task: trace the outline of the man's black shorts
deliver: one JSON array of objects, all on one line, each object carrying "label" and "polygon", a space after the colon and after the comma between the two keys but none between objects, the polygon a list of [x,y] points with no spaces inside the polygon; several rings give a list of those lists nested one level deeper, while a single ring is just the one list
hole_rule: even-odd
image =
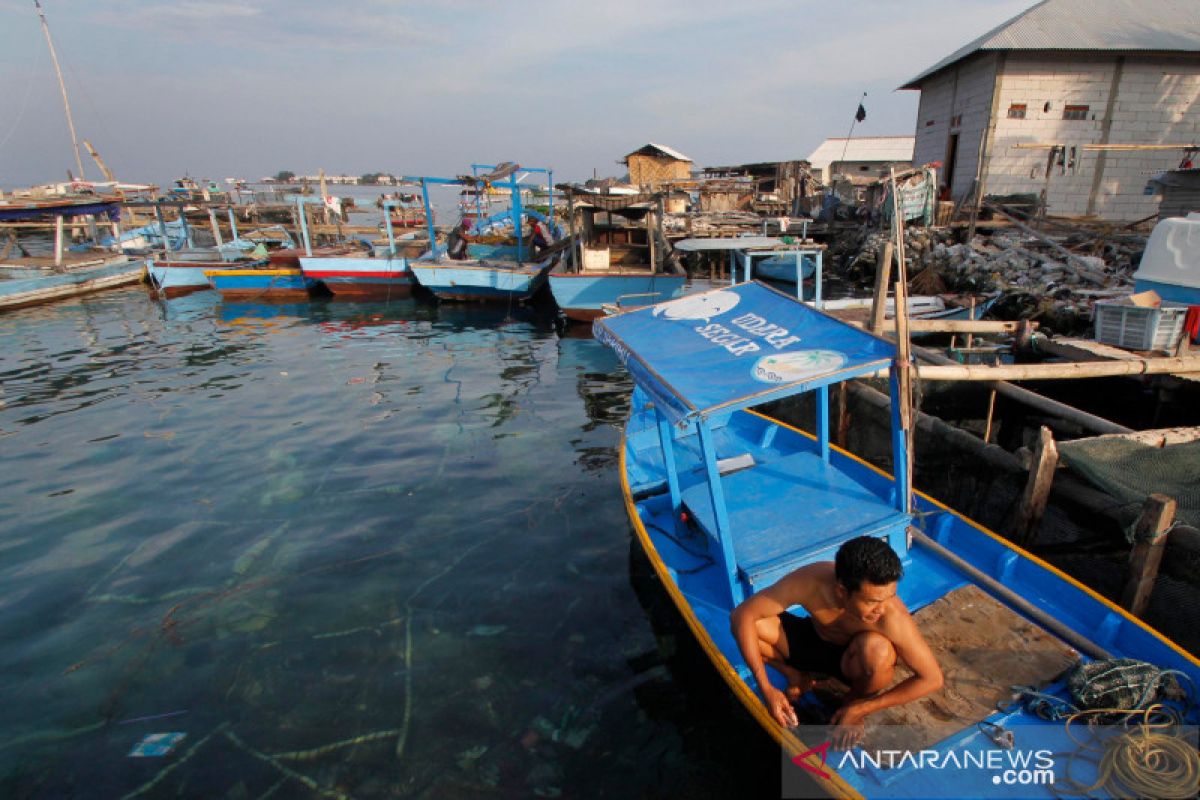
[{"label": "man's black shorts", "polygon": [[804,672],[825,674],[846,682],[841,667],[842,657],[847,649],[848,645],[837,645],[826,641],[819,636],[810,617],[800,617],[784,611],[779,617],[783,633],[787,641],[789,656],[786,662],[789,666]]}]

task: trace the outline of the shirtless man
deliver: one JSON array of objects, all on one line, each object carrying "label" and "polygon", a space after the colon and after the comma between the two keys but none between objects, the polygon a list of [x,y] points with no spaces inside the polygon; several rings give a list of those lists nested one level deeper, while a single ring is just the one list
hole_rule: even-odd
[{"label": "shirtless man", "polygon": [[[838,550],[835,562],[817,562],[798,569],[744,601],[731,614],[731,628],[745,660],[762,691],[767,708],[778,723],[788,728],[799,723],[791,703],[814,685],[813,672],[834,676],[851,687],[833,718],[835,745],[842,750],[861,742],[866,716],[883,709],[913,701],[940,689],[944,681],[940,667],[902,601],[895,595],[903,567],[893,550],[881,539],[864,536],[845,542]],[[789,683],[786,693],[774,688],[767,677],[764,662],[783,672]],[[894,667],[899,657],[915,674],[892,687]],[[801,605],[810,615],[802,618],[787,612],[788,607]]]}]

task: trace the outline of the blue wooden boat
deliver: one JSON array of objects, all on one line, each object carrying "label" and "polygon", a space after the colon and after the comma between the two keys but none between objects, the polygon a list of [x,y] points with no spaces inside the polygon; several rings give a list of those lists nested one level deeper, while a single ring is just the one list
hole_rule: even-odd
[{"label": "blue wooden boat", "polygon": [[[427,177],[407,177],[403,180],[421,185],[430,243],[437,241],[433,225],[433,209],[429,197],[429,186],[465,186],[481,191],[505,189],[510,192],[510,208],[502,213],[461,225],[474,235],[489,234],[510,240],[489,249],[485,254],[468,249],[463,258],[451,258],[446,245],[433,245],[429,252],[408,263],[418,282],[441,300],[464,301],[520,301],[528,299],[545,284],[548,273],[559,257],[558,251],[552,247],[547,255],[535,255],[526,240],[525,227],[536,221],[542,223],[550,232],[552,240],[561,238],[562,232],[553,218],[553,182],[551,170],[523,167],[510,163],[498,165],[472,165],[472,170],[489,169],[489,173],[450,179]],[[522,207],[522,192],[531,187],[522,183],[531,172],[547,174],[550,185],[550,215]]]},{"label": "blue wooden boat", "polygon": [[57,271],[24,269],[17,272],[6,270],[0,271],[0,310],[36,305],[108,289],[131,285],[141,281],[146,271],[146,260],[111,255],[67,265]]},{"label": "blue wooden boat", "polygon": [[797,262],[799,262],[802,279],[811,279],[816,272],[816,263],[814,258],[810,256],[796,256],[789,254],[778,253],[754,261],[753,268],[755,277],[780,282],[793,284],[797,283]]},{"label": "blue wooden boat", "polygon": [[210,271],[235,268],[240,269],[257,269],[265,267],[268,263],[266,258],[254,260],[244,259],[235,261],[218,258],[216,252],[209,254],[209,260],[200,260],[196,258],[177,258],[178,253],[167,253],[162,259],[150,259],[147,263],[147,270],[152,284],[164,297],[173,298],[213,288],[206,273]]},{"label": "blue wooden boat", "polygon": [[[0,221],[17,223],[56,221],[56,230],[53,241],[53,256],[6,257],[0,265],[0,310],[35,305],[140,282],[145,274],[145,260],[95,246],[94,241],[79,247],[68,248],[64,232],[67,219],[87,218],[93,223],[107,222],[116,229],[120,218],[120,198],[70,195],[66,197],[0,201]],[[37,242],[37,246],[45,247],[46,242]]]},{"label": "blue wooden boat", "polygon": [[[606,195],[570,187],[567,193],[571,238],[577,229],[584,232],[577,243],[573,241],[569,260],[560,262],[549,274],[550,289],[558,306],[568,319],[588,322],[604,314],[606,306],[625,308],[642,306],[675,298],[682,292],[687,276],[661,230],[660,194]],[[599,213],[604,213],[604,220],[598,220]]]},{"label": "blue wooden boat", "polygon": [[[905,564],[898,594],[917,620],[969,590],[1056,652],[1079,650],[1085,663],[1107,655],[1144,660],[1192,681],[1200,680],[1200,661],[1138,620],[1072,578],[929,497],[911,491],[908,466],[909,434],[901,422],[899,367],[894,344],[839,321],[759,282],[735,285],[596,320],[595,336],[615,350],[636,383],[621,449],[622,494],[636,536],[680,614],[729,688],[791,761],[832,797],[1052,797],[1055,786],[1039,783],[1001,794],[995,788],[1004,774],[983,769],[938,769],[936,763],[972,764],[967,755],[992,752],[1002,761],[1005,735],[1021,746],[1057,751],[1068,747],[1063,720],[1043,720],[1035,703],[1013,702],[1010,688],[1033,655],[1018,652],[978,679],[999,694],[1000,706],[987,705],[975,716],[959,717],[934,703],[913,710],[915,720],[939,716],[944,732],[930,741],[903,740],[901,747],[937,755],[935,761],[881,763],[871,755],[872,727],[863,746],[840,754],[819,738],[820,727],[785,728],[773,719],[730,631],[730,612],[740,601],[804,564],[827,560],[850,538],[867,535],[885,539]],[[882,371],[891,376],[893,476],[829,443],[829,387]],[[753,410],[755,405],[803,393],[815,395],[816,434],[805,433]],[[1051,705],[1070,696],[1056,672],[1041,677],[1034,687]],[[1081,759],[1069,765],[1075,779],[1091,782],[1097,766]],[[951,687],[954,677],[943,659],[973,656],[934,649]],[[811,690],[799,699],[800,708],[821,709],[821,695]],[[984,629],[983,652],[1005,631]],[[1195,707],[1175,706],[1191,725],[1196,723]],[[783,691],[787,681],[768,666],[770,682]],[[975,624],[951,619],[966,631]],[[950,701],[938,693],[930,701]]]},{"label": "blue wooden boat", "polygon": [[400,299],[410,297],[415,281],[408,259],[403,255],[390,222],[392,209],[408,207],[400,201],[389,198],[380,204],[383,214],[383,227],[387,235],[388,245],[382,248],[372,248],[369,252],[360,254],[319,255],[312,252],[306,224],[302,213],[302,234],[307,254],[299,257],[300,267],[305,276],[321,281],[334,295],[360,299]]},{"label": "blue wooden boat", "polygon": [[224,298],[244,300],[267,299],[307,299],[312,291],[320,286],[316,279],[305,276],[299,268],[272,268],[268,267],[254,268],[225,268],[205,270],[205,274],[211,284]]}]

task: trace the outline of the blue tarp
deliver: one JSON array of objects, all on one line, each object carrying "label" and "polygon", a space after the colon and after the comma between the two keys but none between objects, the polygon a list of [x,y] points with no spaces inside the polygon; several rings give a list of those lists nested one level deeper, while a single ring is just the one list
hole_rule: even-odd
[{"label": "blue tarp", "polygon": [[817,311],[787,295],[756,281],[696,294],[595,321],[594,330],[597,339],[613,348],[635,379],[673,423],[692,416],[750,406],[844,380],[888,366],[895,355],[892,344]]}]

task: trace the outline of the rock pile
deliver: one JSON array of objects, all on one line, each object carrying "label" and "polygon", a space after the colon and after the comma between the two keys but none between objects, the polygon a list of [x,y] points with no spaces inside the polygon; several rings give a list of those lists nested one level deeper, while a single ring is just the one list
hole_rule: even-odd
[{"label": "rock pile", "polygon": [[[1145,245],[1144,237],[1124,235],[1107,239],[1083,233],[1050,242],[1014,229],[977,234],[968,242],[957,242],[954,229],[909,227],[905,233],[910,280],[919,279],[922,285],[944,287],[947,292],[977,295],[1003,294],[1006,298],[995,311],[1005,319],[1034,318],[1062,333],[1085,332],[1090,322],[1095,300],[1129,294],[1133,288],[1132,276]],[[837,264],[842,264],[845,278],[872,287],[879,253],[889,236],[885,231],[847,236],[830,248]]]}]

